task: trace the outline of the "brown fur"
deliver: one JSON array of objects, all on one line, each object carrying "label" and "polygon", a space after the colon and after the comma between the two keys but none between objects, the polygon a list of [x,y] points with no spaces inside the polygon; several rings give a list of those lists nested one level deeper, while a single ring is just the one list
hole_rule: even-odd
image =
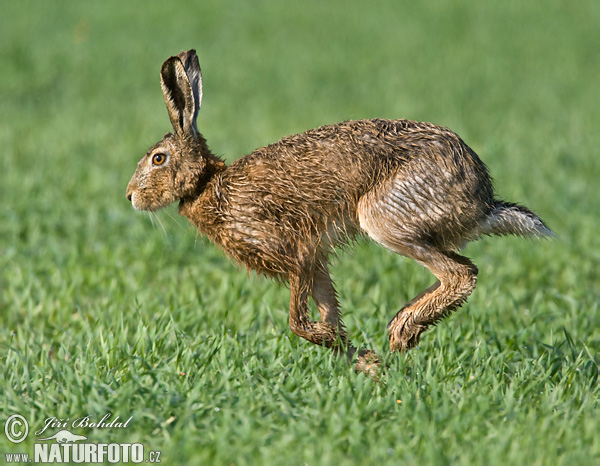
[{"label": "brown fur", "polygon": [[[439,281],[401,309],[388,326],[391,351],[415,347],[421,333],[463,303],[476,286],[477,269],[470,260],[457,254],[466,243],[484,234],[548,235],[552,233],[536,215],[526,208],[496,200],[486,167],[474,152],[453,132],[440,126],[404,120],[372,120],[350,121],[322,127],[288,137],[239,159],[229,166],[210,152],[205,140],[195,127],[202,94],[200,70],[195,52],[189,50],[167,60],[161,69],[161,85],[174,131],[150,149],[140,162],[127,188],[127,195],[136,209],[156,210],[178,200],[180,212],[233,259],[250,269],[289,283],[291,291],[289,326],[293,332],[313,343],[339,349],[347,347],[351,356],[355,352],[346,335],[333,285],[328,272],[328,258],[335,247],[346,244],[358,235],[367,235],[390,250],[409,257],[429,268]],[[373,353],[362,351],[359,355],[359,368],[367,370],[377,361]],[[319,323],[309,321],[308,296],[315,301],[321,316]],[[153,163],[154,154],[166,154],[167,160],[159,166]]]}]

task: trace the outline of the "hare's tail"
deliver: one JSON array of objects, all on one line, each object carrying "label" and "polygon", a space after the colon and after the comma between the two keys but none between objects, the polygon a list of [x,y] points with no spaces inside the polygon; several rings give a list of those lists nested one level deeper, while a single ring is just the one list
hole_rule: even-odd
[{"label": "hare's tail", "polygon": [[526,236],[549,237],[555,237],[556,235],[536,214],[527,208],[516,204],[497,200],[494,205],[489,215],[480,226],[481,233],[489,235],[509,235]]}]

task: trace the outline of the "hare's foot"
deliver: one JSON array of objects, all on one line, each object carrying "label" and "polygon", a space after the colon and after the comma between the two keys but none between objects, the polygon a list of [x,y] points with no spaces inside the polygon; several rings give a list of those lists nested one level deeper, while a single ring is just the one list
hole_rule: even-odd
[{"label": "hare's foot", "polygon": [[388,332],[390,351],[394,352],[396,351],[405,352],[417,346],[419,342],[420,335],[427,327],[413,323],[411,317],[411,313],[401,311],[390,323],[388,326]]},{"label": "hare's foot", "polygon": [[358,374],[362,372],[374,380],[378,381],[383,372],[383,367],[381,362],[376,353],[370,350],[360,350],[355,370]]},{"label": "hare's foot", "polygon": [[[358,351],[357,362],[355,368],[355,372],[360,373],[364,373],[377,382],[383,371],[382,364],[378,356],[373,350],[362,349]],[[348,352],[348,355],[351,359],[357,351],[353,346]]]},{"label": "hare's foot", "polygon": [[421,333],[425,331],[429,323],[426,319],[422,319],[422,313],[420,310],[420,303],[430,294],[439,288],[440,282],[438,281],[404,305],[387,326],[390,349],[391,352],[399,351],[404,352],[416,347],[418,345]]},{"label": "hare's foot", "polygon": [[299,322],[290,320],[290,329],[297,335],[315,344],[335,349],[343,347],[346,339],[345,333],[337,326],[324,321],[314,322]]}]

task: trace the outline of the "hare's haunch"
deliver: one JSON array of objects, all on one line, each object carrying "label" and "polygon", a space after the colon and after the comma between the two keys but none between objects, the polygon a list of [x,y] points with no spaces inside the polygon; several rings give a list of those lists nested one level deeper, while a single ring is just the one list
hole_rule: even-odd
[{"label": "hare's haunch", "polygon": [[[476,154],[452,131],[435,125],[404,120],[372,120],[350,121],[311,130],[259,149],[228,166],[210,151],[195,123],[202,99],[202,79],[196,51],[190,50],[168,59],[161,68],[161,84],[173,131],[152,147],[141,160],[127,188],[127,197],[138,210],[157,210],[179,200],[179,212],[231,257],[248,268],[288,282],[291,290],[289,326],[294,333],[316,344],[354,353],[343,324],[334,287],[328,271],[328,258],[334,247],[345,244],[358,235],[367,235],[388,249],[413,259],[428,268],[439,279],[436,283],[405,305],[389,323],[388,330],[391,351],[405,350],[417,345],[421,333],[463,303],[475,288],[478,268],[469,260],[457,253],[467,242],[489,234],[504,234],[545,236],[552,234],[539,217],[525,207],[497,200],[486,167]],[[315,301],[322,319],[318,322],[309,320],[308,296]],[[369,358],[376,364],[376,357],[370,352],[360,352],[359,367],[368,368]]]}]

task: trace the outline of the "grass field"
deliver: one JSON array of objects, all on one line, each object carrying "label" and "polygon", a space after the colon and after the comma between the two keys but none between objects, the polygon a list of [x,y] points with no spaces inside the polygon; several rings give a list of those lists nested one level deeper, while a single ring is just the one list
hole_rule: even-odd
[{"label": "grass field", "polygon": [[[163,464],[283,464],[600,465],[600,423],[598,377],[600,338],[600,197],[598,193],[600,105],[600,2],[504,2],[320,1],[285,3],[278,0],[182,2],[162,7],[149,2],[99,2],[6,2],[0,17],[0,144],[3,162],[0,177],[0,427],[13,412],[27,417],[31,432],[24,443],[11,444],[0,429],[0,464],[8,452],[32,453],[37,432],[51,416],[66,420],[69,429],[95,443],[144,443],[145,451],[160,450]],[[287,327],[288,289],[241,270],[201,237],[171,207],[153,219],[133,212],[124,190],[140,156],[170,128],[157,74],[165,58],[187,48],[197,48],[204,76],[204,100],[198,124],[213,150],[229,161],[288,134],[347,119],[382,117],[431,121],[455,129],[490,167],[499,195],[535,209],[559,235],[559,239],[541,242],[510,238],[486,238],[465,250],[480,268],[478,287],[465,306],[423,337],[420,348],[405,355],[387,354],[386,324],[402,304],[434,281],[420,266],[366,242],[340,255],[333,271],[353,342],[376,349],[391,367],[379,384],[354,372],[350,365],[294,336]],[[107,413],[131,420],[127,428],[73,429],[70,423],[84,415],[97,420]]]}]

